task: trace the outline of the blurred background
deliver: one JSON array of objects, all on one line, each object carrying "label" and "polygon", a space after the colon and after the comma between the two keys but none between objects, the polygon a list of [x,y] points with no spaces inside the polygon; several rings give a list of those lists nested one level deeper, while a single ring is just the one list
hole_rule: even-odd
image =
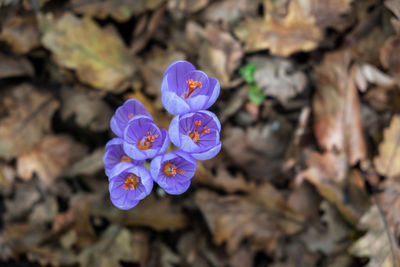
[{"label": "blurred background", "polygon": [[[310,266],[342,267],[351,266],[400,266],[400,100],[400,1],[396,0],[32,0],[0,0],[0,266],[157,266],[166,267],[189,266],[273,267]],[[163,73],[169,64],[183,58],[221,82],[221,95],[212,108],[222,122],[222,151],[212,160],[200,162],[190,189],[180,196],[169,196],[160,187],[131,211],[120,211],[111,204],[102,161],[105,143],[113,137],[108,124],[116,108],[129,98],[136,98],[142,102],[160,127],[167,128],[172,117],[161,106],[160,89]]]}]

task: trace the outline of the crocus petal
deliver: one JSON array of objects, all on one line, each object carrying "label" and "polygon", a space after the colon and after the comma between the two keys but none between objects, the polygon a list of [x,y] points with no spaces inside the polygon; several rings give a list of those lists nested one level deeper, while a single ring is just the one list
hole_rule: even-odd
[{"label": "crocus petal", "polygon": [[181,194],[187,191],[187,190],[190,186],[191,182],[191,180],[186,180],[188,181],[181,182],[177,182],[173,184],[169,187],[163,187],[164,191],[168,193],[168,194],[175,195]]},{"label": "crocus petal", "polygon": [[180,144],[181,142],[180,148],[184,151],[191,153],[194,152],[198,152],[200,148],[197,144],[195,144],[193,140],[187,135],[183,134],[181,134],[180,137]]},{"label": "crocus petal", "polygon": [[187,83],[190,79],[194,81],[192,82],[197,82],[201,83],[201,87],[194,90],[192,94],[188,97],[190,97],[201,94],[203,95],[207,95],[208,91],[208,76],[202,71],[195,70],[185,74],[184,76],[179,77],[177,87],[178,85],[178,88],[176,92],[180,95],[185,94],[189,91],[189,88]]},{"label": "crocus petal", "polygon": [[164,156],[160,155],[152,159],[151,163],[150,161],[149,169],[152,179],[155,180],[158,176],[160,172],[161,165],[162,159],[163,161],[163,157]]},{"label": "crocus petal", "polygon": [[181,146],[180,137],[179,123],[179,119],[180,115],[176,116],[171,120],[168,133],[169,133],[169,137],[171,141],[175,146],[179,147]]},{"label": "crocus petal", "polygon": [[178,81],[178,78],[183,76],[187,73],[195,70],[195,67],[190,63],[186,61],[182,60],[181,61],[177,61],[171,64],[167,69],[164,74],[164,78],[166,75],[170,75],[170,76],[175,78],[177,84]]},{"label": "crocus petal", "polygon": [[138,149],[136,144],[132,144],[125,142],[124,141],[123,148],[126,154],[130,157],[135,160],[144,160],[148,158],[146,153],[144,153],[144,150],[142,150]]},{"label": "crocus petal", "polygon": [[172,114],[177,115],[189,112],[190,108],[188,104],[179,96],[174,92],[169,92],[167,91],[162,93],[162,103],[167,111]]},{"label": "crocus petal", "polygon": [[186,103],[190,106],[190,110],[193,111],[197,111],[203,109],[208,100],[209,97],[206,95],[198,95],[196,96],[192,96],[187,99],[185,99]]},{"label": "crocus petal", "polygon": [[209,77],[209,90],[210,90],[208,94],[210,96],[208,100],[208,101],[203,108],[203,109],[207,109],[213,105],[217,99],[220,93],[220,85],[217,79],[213,78],[214,77]]},{"label": "crocus petal", "polygon": [[114,180],[110,181],[109,186],[110,198],[113,204],[120,209],[124,209],[124,210],[132,208],[137,205],[139,201],[130,199],[128,196],[129,193],[128,190],[122,189],[121,191],[122,184],[124,183],[119,180]]},{"label": "crocus petal", "polygon": [[121,199],[116,199],[110,198],[113,205],[122,210],[128,210],[136,206],[140,201],[138,200],[130,200],[126,198],[125,199],[119,198]]},{"label": "crocus petal", "polygon": [[221,149],[221,143],[218,144],[218,145],[214,147],[209,150],[203,152],[195,153],[191,153],[191,154],[195,159],[200,160],[207,160],[212,158],[218,154]]},{"label": "crocus petal", "polygon": [[105,150],[107,150],[112,146],[118,145],[122,145],[123,141],[123,139],[121,138],[114,138],[110,140],[109,140],[106,145],[105,148]]},{"label": "crocus petal", "polygon": [[158,154],[162,154],[168,149],[170,142],[169,136],[167,131],[165,130],[167,129],[162,129],[161,131],[163,143],[161,147],[157,153]]},{"label": "crocus petal", "polygon": [[218,118],[214,113],[207,110],[202,110],[197,113],[200,113],[208,117],[211,119],[212,119],[212,124],[211,122],[207,122],[208,126],[211,127],[216,127],[218,129],[218,133],[221,129],[221,125],[220,122]]}]

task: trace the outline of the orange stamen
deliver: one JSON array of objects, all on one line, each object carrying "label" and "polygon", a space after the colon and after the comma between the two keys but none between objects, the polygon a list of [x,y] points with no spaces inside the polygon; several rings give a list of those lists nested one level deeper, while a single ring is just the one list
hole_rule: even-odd
[{"label": "orange stamen", "polygon": [[152,146],[152,142],[154,142],[157,137],[158,139],[158,135],[156,135],[152,136],[151,132],[148,132],[146,137],[145,135],[141,140],[138,141],[138,145],[139,149],[144,150],[150,149]]},{"label": "orange stamen", "polygon": [[122,186],[124,189],[129,190],[127,189],[133,190],[139,183],[139,177],[137,175],[133,174],[129,174],[126,178],[124,184]]},{"label": "orange stamen", "polygon": [[188,79],[190,80],[186,81],[187,84],[189,89],[187,95],[186,94],[185,99],[189,98],[192,93],[197,89],[202,87],[202,86],[201,82],[197,81],[193,81],[192,79]]},{"label": "orange stamen", "polygon": [[177,173],[181,173],[182,174],[186,172],[183,170],[179,170],[176,165],[169,162],[168,162],[164,165],[163,170],[164,174],[167,176],[176,176]]},{"label": "orange stamen", "polygon": [[133,162],[133,159],[125,155],[121,157],[119,161],[122,162]]},{"label": "orange stamen", "polygon": [[130,119],[135,115],[132,113],[130,113],[128,116],[129,120]]},{"label": "orange stamen", "polygon": [[195,121],[195,128],[193,132],[189,132],[188,136],[193,140],[196,145],[199,142],[200,138],[200,134],[207,133],[211,132],[210,131],[210,129],[207,129],[207,126],[204,126],[201,131],[198,132],[198,129],[201,124],[201,121]]}]

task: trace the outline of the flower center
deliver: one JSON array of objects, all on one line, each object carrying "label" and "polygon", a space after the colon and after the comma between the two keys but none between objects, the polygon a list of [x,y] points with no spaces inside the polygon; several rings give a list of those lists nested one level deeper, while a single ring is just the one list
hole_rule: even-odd
[{"label": "flower center", "polygon": [[202,87],[202,86],[201,82],[197,81],[193,81],[192,79],[188,79],[190,80],[186,81],[187,84],[189,89],[187,95],[186,93],[185,99],[189,98],[192,93],[197,89]]},{"label": "flower center", "polygon": [[164,165],[163,170],[163,171],[166,176],[176,176],[177,173],[181,173],[182,174],[186,172],[183,170],[179,170],[176,165],[170,162],[168,162]]},{"label": "flower center", "polygon": [[158,135],[152,135],[150,131],[149,133],[148,131],[147,136],[145,136],[141,139],[138,141],[138,145],[139,149],[144,150],[150,149],[152,146],[152,142],[154,142],[157,137],[158,139]]},{"label": "flower center", "polygon": [[128,116],[129,120],[130,119],[135,115],[132,113],[130,113]]},{"label": "flower center", "polygon": [[122,162],[133,162],[133,159],[125,155],[121,157],[119,161]]},{"label": "flower center", "polygon": [[126,178],[124,184],[122,186],[124,189],[129,190],[133,190],[139,183],[139,177],[137,175],[133,174],[128,174]]},{"label": "flower center", "polygon": [[196,145],[199,142],[200,138],[200,134],[207,133],[211,132],[210,131],[210,129],[207,129],[207,126],[205,126],[200,130],[202,131],[198,131],[199,126],[201,125],[201,121],[195,121],[195,128],[193,132],[189,132],[188,135],[194,142]]}]

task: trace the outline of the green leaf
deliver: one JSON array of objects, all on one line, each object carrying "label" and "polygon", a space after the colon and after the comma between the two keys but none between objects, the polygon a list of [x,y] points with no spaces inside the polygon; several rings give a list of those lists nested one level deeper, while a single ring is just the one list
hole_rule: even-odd
[{"label": "green leaf", "polygon": [[257,86],[258,85],[252,84],[251,84],[249,88],[248,96],[250,101],[258,105],[259,105],[264,101],[265,97],[264,91]]},{"label": "green leaf", "polygon": [[254,74],[256,70],[256,65],[251,63],[246,65],[241,68],[240,67],[239,73],[245,80],[248,83],[253,83],[254,81]]}]

